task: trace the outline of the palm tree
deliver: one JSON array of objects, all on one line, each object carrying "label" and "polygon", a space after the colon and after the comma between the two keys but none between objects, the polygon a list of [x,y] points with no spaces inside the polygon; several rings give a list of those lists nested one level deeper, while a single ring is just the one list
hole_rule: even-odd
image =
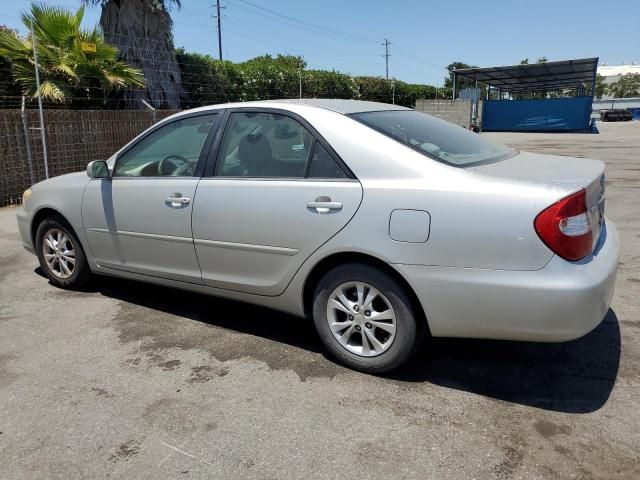
[{"label": "palm tree", "polygon": [[157,108],[169,108],[176,109],[180,107],[180,98],[185,95],[182,85],[181,73],[176,59],[171,30],[173,24],[168,9],[173,6],[181,8],[181,0],[82,0],[85,4],[102,6],[100,23],[107,41],[119,48],[121,58],[131,65],[138,67],[143,71],[147,86],[143,90],[123,92],[122,96],[128,108],[142,108],[141,100],[146,100]]},{"label": "palm tree", "polygon": [[[6,57],[0,56],[0,79],[3,79],[0,82],[0,108],[14,108],[20,104],[20,98],[22,94],[22,89],[15,81],[11,81],[12,75],[12,64]],[[3,25],[0,25],[0,32],[9,29]]]},{"label": "palm tree", "polygon": [[[145,84],[141,72],[118,59],[118,49],[105,42],[98,27],[88,30],[80,28],[84,12],[83,6],[75,14],[58,7],[33,4],[29,13],[22,13],[22,24],[33,33],[24,38],[20,37],[16,31],[7,29],[0,29],[0,55],[9,59],[13,76],[22,89],[24,95],[35,97],[40,93],[43,99],[70,104],[81,100],[104,99],[109,91],[129,86],[140,87]],[[40,89],[38,93],[33,56],[33,42],[35,38],[40,78]],[[95,44],[95,52],[83,50],[83,44]]]}]

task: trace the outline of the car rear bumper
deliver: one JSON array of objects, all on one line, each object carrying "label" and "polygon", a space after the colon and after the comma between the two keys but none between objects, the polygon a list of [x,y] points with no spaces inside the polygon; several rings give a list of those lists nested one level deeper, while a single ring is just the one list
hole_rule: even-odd
[{"label": "car rear bumper", "polygon": [[533,271],[484,270],[410,265],[393,265],[413,287],[425,311],[431,332],[435,336],[467,337],[535,341],[566,341],[578,338],[589,332],[601,322],[609,308],[615,285],[620,248],[618,232],[613,224],[607,222],[603,228],[598,246],[592,255],[578,262],[568,262],[556,256],[541,270]]}]

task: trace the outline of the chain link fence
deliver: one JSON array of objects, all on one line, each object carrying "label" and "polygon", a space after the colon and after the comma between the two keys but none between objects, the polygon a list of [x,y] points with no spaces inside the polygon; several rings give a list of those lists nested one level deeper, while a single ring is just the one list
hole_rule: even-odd
[{"label": "chain link fence", "polygon": [[[0,192],[0,207],[20,204],[23,192],[32,185],[49,177],[83,170],[88,162],[95,160],[105,160],[134,137],[155,123],[178,111],[174,109],[155,109],[144,98],[157,105],[153,99],[165,91],[156,86],[157,90],[150,85],[142,89],[131,87],[120,88],[113,97],[102,99],[100,87],[87,87],[83,97],[77,92],[67,96],[62,104],[43,100],[43,122],[46,142],[42,142],[42,133],[37,100],[29,97],[24,110],[25,100],[8,67],[4,65],[0,70],[6,74],[0,81]],[[395,82],[376,77],[353,77],[335,72],[278,69],[275,63],[238,74],[244,67],[234,66],[232,74],[221,73],[220,68],[232,68],[231,64],[219,64],[193,54],[180,53],[178,61],[183,75],[180,84],[180,107],[187,108],[237,101],[265,100],[306,97],[317,98],[350,98],[414,106],[416,95],[434,94],[430,90],[408,93],[407,84],[401,92]],[[154,67],[146,70],[146,74],[165,73],[167,67],[161,62],[155,62]],[[153,54],[153,49],[140,49],[140,55]]]},{"label": "chain link fence", "polygon": [[[92,160],[105,160],[126,143],[154,123],[154,116],[151,112],[139,110],[68,110],[52,109],[43,111],[45,126],[49,177],[80,171]],[[46,178],[38,110],[0,109],[0,207],[21,203],[22,192],[33,184]],[[160,110],[154,113],[156,122],[178,111],[176,110]]]}]

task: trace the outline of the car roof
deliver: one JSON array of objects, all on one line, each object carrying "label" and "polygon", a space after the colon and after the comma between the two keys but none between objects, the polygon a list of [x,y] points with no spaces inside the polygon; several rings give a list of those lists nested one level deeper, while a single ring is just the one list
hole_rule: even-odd
[{"label": "car roof", "polygon": [[291,99],[267,100],[218,104],[190,109],[179,113],[178,115],[201,111],[216,109],[247,107],[278,108],[287,108],[291,106],[296,105],[320,108],[334,111],[346,115],[356,113],[379,111],[398,110],[411,110],[411,109],[397,105],[378,102],[354,100],[342,99]]},{"label": "car roof", "polygon": [[[344,114],[361,113],[366,112],[392,110],[411,110],[402,106],[379,102],[344,99],[306,99],[292,99],[280,100],[276,102],[312,106],[332,110]],[[272,102],[267,100],[265,103]]]}]

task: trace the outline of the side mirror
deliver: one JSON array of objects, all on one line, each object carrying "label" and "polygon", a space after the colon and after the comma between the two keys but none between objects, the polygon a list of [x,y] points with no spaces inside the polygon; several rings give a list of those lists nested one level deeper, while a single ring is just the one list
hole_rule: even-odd
[{"label": "side mirror", "polygon": [[87,174],[91,179],[109,178],[109,170],[106,162],[101,160],[91,161],[87,166]]}]

